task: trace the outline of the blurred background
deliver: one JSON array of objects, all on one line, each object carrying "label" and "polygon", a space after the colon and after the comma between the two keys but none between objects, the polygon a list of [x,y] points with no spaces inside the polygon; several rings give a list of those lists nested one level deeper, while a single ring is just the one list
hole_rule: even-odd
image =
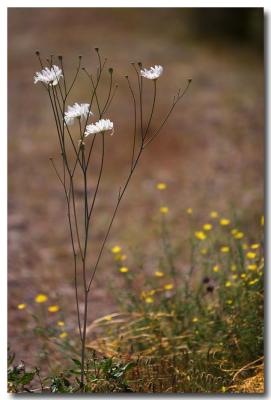
[{"label": "blurred background", "polygon": [[[124,76],[128,74],[135,85],[135,77],[130,63],[141,61],[147,67],[157,64],[163,65],[164,73],[158,82],[158,96],[154,127],[165,112],[178,88],[184,88],[188,78],[194,79],[188,93],[179,104],[159,137],[145,151],[121,206],[107,245],[95,282],[90,309],[90,320],[114,311],[116,307],[107,283],[119,288],[120,284],[109,249],[116,243],[133,252],[136,247],[151,255],[154,246],[153,223],[158,213],[161,202],[169,207],[168,219],[171,223],[174,240],[184,244],[179,267],[180,272],[189,262],[187,250],[188,225],[186,209],[192,206],[195,224],[199,227],[207,221],[210,210],[217,210],[221,215],[230,216],[233,212],[245,231],[253,233],[263,212],[264,188],[264,75],[263,40],[264,20],[263,9],[198,9],[166,8],[162,9],[28,8],[10,8],[8,13],[9,121],[8,167],[9,173],[9,344],[22,360],[33,360],[33,334],[24,328],[26,316],[16,308],[18,303],[32,303],[36,293],[45,293],[67,311],[68,328],[75,330],[76,320],[73,285],[73,266],[63,192],[49,162],[50,157],[58,157],[57,136],[47,96],[41,85],[33,85],[33,74],[40,69],[35,53],[38,49],[43,57],[63,54],[67,76],[72,77],[79,55],[83,55],[83,65],[93,72],[97,64],[94,48],[99,47],[102,55],[108,59],[107,65],[114,67],[114,78],[119,88],[108,117],[114,121],[116,128],[115,136],[107,138],[105,167],[92,236],[94,252],[102,237],[120,185],[127,174],[133,122],[132,105]],[[88,101],[88,95],[85,76],[81,75],[69,103]],[[158,182],[167,182],[168,188],[161,200],[155,187]],[[149,110],[152,90],[151,82],[146,82],[146,110]],[[95,157],[92,168],[98,167],[99,159]],[[103,87],[109,84],[106,76]]]}]

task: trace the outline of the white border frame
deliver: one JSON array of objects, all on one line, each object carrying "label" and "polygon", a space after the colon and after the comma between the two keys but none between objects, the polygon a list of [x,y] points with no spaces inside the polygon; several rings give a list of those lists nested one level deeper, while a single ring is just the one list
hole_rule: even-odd
[{"label": "white border frame", "polygon": [[[67,8],[71,7],[76,8],[82,7],[89,8],[90,3],[83,0],[72,1],[70,0],[62,1],[53,0],[39,1],[39,4],[33,0],[24,1],[16,0],[2,0],[0,6],[0,51],[1,59],[0,70],[1,104],[0,102],[1,117],[0,121],[1,127],[1,135],[0,158],[1,162],[0,185],[0,190],[1,208],[0,215],[1,233],[0,237],[1,253],[1,281],[0,296],[2,327],[0,334],[1,355],[0,360],[0,399],[4,400],[14,396],[6,393],[6,370],[7,366],[6,362],[7,344],[7,9],[15,7],[21,8],[34,7],[32,8],[53,7]],[[102,8],[113,7],[139,8],[151,7],[155,8],[164,7],[234,7],[264,7],[265,11],[265,33],[266,51],[265,55],[266,71],[266,193],[265,191],[266,199],[270,199],[269,193],[270,183],[270,166],[267,156],[270,152],[270,142],[268,139],[269,128],[268,117],[270,109],[268,102],[268,95],[270,92],[270,81],[267,75],[267,66],[270,65],[270,35],[271,30],[268,26],[271,7],[271,2],[252,0],[243,1],[245,0],[211,1],[189,0],[167,0],[167,2],[159,0],[129,0],[129,5],[126,0],[120,0],[116,1],[108,0],[91,0],[91,8],[98,7]],[[266,286],[266,314],[265,318],[266,324],[266,331],[265,338],[266,340],[265,351],[268,357],[268,334],[270,331],[270,314],[268,290]],[[270,246],[269,227],[268,219],[266,217],[266,269],[268,272],[269,266],[269,250]],[[265,380],[266,382],[266,393],[265,397],[269,398],[269,369],[266,368]],[[73,398],[85,398],[85,395],[73,395]],[[20,398],[28,398],[34,395],[20,395]],[[196,395],[179,395],[177,397],[193,397]],[[217,397],[227,398],[231,396],[225,394]],[[169,396],[159,394],[159,398],[168,398]],[[42,395],[42,399],[51,398],[52,396]],[[268,203],[266,200],[266,215],[268,215]],[[270,274],[267,273],[267,284],[270,284],[269,279]],[[129,398],[129,396],[122,395],[121,398]],[[212,398],[213,396],[203,396],[206,398]],[[265,364],[269,364],[269,357]],[[56,396],[59,398],[66,398],[63,396]],[[104,397],[110,397],[105,394]],[[145,397],[142,395],[136,397]],[[90,397],[97,397],[93,395]]]}]

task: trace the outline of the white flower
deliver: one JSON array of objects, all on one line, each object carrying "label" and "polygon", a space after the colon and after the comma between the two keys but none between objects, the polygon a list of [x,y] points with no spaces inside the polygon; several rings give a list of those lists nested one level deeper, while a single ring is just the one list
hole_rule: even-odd
[{"label": "white flower", "polygon": [[85,137],[91,134],[101,133],[103,132],[112,131],[111,136],[113,133],[113,122],[112,122],[108,119],[102,119],[100,120],[94,124],[91,124],[87,126],[86,127]]},{"label": "white flower", "polygon": [[34,77],[34,82],[35,84],[40,81],[46,84],[55,85],[57,85],[61,77],[63,77],[62,71],[58,66],[54,65],[53,65],[51,69],[50,69],[47,67],[41,71],[36,73]]},{"label": "white flower", "polygon": [[75,102],[73,106],[68,106],[68,111],[65,112],[65,121],[67,125],[71,125],[74,123],[74,119],[76,118],[80,118],[81,120],[88,117],[89,114],[93,115],[94,114],[90,111],[89,110],[90,105],[86,103],[80,104],[76,103]]},{"label": "white flower", "polygon": [[162,75],[163,71],[163,67],[159,65],[154,65],[156,66],[152,67],[148,70],[149,69],[144,69],[140,71],[141,75],[142,76],[148,79],[154,80],[159,78]]}]

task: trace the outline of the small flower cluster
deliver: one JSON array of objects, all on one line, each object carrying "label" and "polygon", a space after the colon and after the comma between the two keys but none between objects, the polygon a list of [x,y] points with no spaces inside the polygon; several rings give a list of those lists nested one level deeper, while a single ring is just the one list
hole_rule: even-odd
[{"label": "small flower cluster", "polygon": [[115,258],[115,260],[117,264],[119,271],[120,272],[126,274],[129,270],[127,266],[123,265],[123,261],[127,259],[127,256],[124,254],[122,254],[122,249],[119,245],[115,245],[115,246],[111,248],[111,252],[114,254]]},{"label": "small flower cluster", "polygon": [[[161,287],[155,288],[157,289],[152,289],[145,291],[145,290],[141,292],[140,296],[143,301],[148,304],[150,304],[154,303],[155,300],[154,295],[158,293],[163,293],[167,294],[168,293],[174,289],[174,284],[172,283],[166,283]],[[160,271],[158,276],[157,273],[157,271],[155,274],[156,277],[161,277],[165,275],[160,275]]]},{"label": "small flower cluster", "polygon": [[[46,303],[50,300],[49,299],[47,295],[43,293],[40,293],[35,296],[34,302],[38,304],[42,304]],[[61,330],[59,334],[59,338],[62,339],[66,338],[69,334],[64,330],[65,324],[66,323],[62,320],[58,320],[60,321],[57,321],[57,325]],[[52,314],[59,313],[60,309],[59,305],[53,304],[47,307],[48,312]],[[26,303],[21,303],[17,305],[17,309],[21,311],[25,310],[28,307]]]},{"label": "small flower cluster", "polygon": [[[61,69],[56,65],[54,65],[50,68],[47,67],[42,70],[38,72],[34,75],[34,83],[41,82],[44,84],[51,86],[56,86],[63,77],[63,73]],[[76,102],[73,106],[69,106],[66,112],[64,118],[66,125],[72,125],[75,119],[83,120],[84,119],[88,119],[89,115],[94,115],[90,110],[90,104],[85,103],[79,104]],[[110,119],[101,119],[95,123],[87,125],[84,134],[85,138],[86,137],[92,134],[111,132],[111,136],[114,131],[114,126]],[[155,65],[149,69],[144,69],[140,71],[142,77],[153,80],[157,80],[161,75],[163,71],[163,67],[159,65]]]},{"label": "small flower cluster", "polygon": [[[88,119],[89,115],[94,115],[90,110],[90,104],[85,104],[87,103],[82,104],[74,103],[74,106],[68,106],[68,110],[65,114],[65,121],[67,125],[72,125],[75,119],[83,120],[84,119]],[[85,138],[91,134],[103,133],[108,132],[112,132],[111,135],[112,135],[114,131],[114,127],[113,123],[108,119],[101,119],[95,123],[87,125],[84,134]]]}]

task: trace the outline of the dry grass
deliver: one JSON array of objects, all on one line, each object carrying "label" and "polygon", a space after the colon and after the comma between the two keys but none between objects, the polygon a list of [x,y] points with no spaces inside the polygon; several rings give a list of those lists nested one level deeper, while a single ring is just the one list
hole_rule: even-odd
[{"label": "dry grass", "polygon": [[[264,365],[262,362],[262,364],[254,366],[252,366],[252,372],[250,369],[250,374],[252,374],[252,376],[242,380],[239,379],[239,382],[231,387],[232,391],[236,393],[257,393],[262,394],[265,392],[264,381]],[[257,363],[260,361],[256,359]],[[245,371],[246,369],[246,365],[244,369]]]}]

